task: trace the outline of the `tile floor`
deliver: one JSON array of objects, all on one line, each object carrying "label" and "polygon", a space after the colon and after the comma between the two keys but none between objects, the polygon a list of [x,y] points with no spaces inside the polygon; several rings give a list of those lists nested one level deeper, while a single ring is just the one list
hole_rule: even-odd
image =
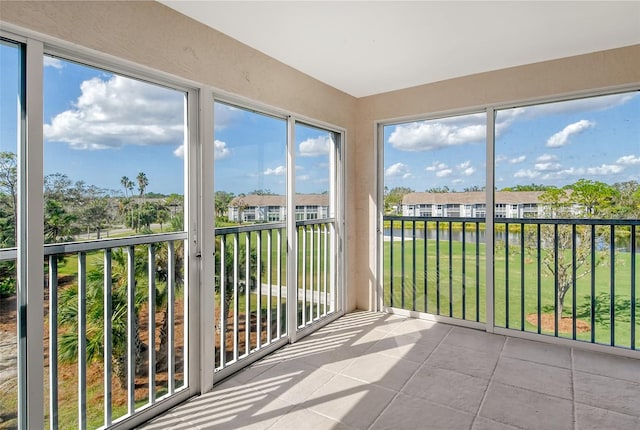
[{"label": "tile floor", "polygon": [[279,430],[336,429],[471,429],[478,430],[539,429],[640,429],[640,360],[612,356],[559,346],[490,334],[480,331],[386,314],[358,312],[348,314],[295,344],[290,345],[259,361],[218,385],[209,393],[190,400],[144,426],[145,430],[168,429],[275,429]]}]

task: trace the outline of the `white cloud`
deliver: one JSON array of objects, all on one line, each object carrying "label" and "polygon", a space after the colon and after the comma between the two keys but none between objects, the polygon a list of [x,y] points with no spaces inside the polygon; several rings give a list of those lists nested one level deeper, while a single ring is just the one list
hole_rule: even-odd
[{"label": "white cloud", "polygon": [[541,179],[549,180],[565,179],[569,177],[582,177],[586,175],[598,176],[602,176],[620,173],[624,170],[623,166],[608,164],[603,164],[600,166],[584,168],[580,167],[573,167],[553,172],[546,173]]},{"label": "white cloud", "polygon": [[606,175],[619,173],[623,171],[624,167],[617,165],[613,164],[603,164],[600,166],[587,168],[586,171],[588,174],[595,175]]},{"label": "white cloud", "polygon": [[320,136],[316,138],[310,138],[300,143],[299,148],[300,156],[307,157],[321,156],[329,154],[331,146],[331,138],[328,136]]},{"label": "white cloud", "polygon": [[269,168],[264,171],[263,174],[268,176],[272,175],[277,176],[282,176],[286,174],[286,167],[284,166],[278,166],[274,168]]},{"label": "white cloud", "polygon": [[434,162],[433,161],[432,165],[425,168],[426,171],[435,171],[444,169],[448,167],[447,165],[438,161]]},{"label": "white cloud", "polygon": [[498,155],[495,159],[495,164],[497,164],[507,160],[508,158],[507,156],[503,155]]},{"label": "white cloud", "polygon": [[525,155],[521,155],[521,156],[516,157],[509,160],[509,163],[513,164],[517,164],[522,162],[526,160],[526,156]]},{"label": "white cloud", "polygon": [[311,176],[309,175],[297,175],[296,177],[296,181],[307,181],[311,179]]},{"label": "white cloud", "polygon": [[398,125],[391,134],[388,140],[391,145],[396,149],[406,151],[428,151],[453,146],[480,142],[484,140],[486,136],[486,125],[484,115],[472,115],[437,121],[424,121]]},{"label": "white cloud", "polygon": [[184,154],[185,150],[184,144],[176,148],[173,152],[174,155],[179,158],[184,158]]},{"label": "white cloud", "polygon": [[535,159],[537,160],[535,161],[544,163],[545,162],[549,162],[557,160],[557,158],[555,155],[547,154],[543,154]]},{"label": "white cloud", "polygon": [[436,175],[438,177],[445,177],[450,176],[453,172],[453,170],[451,169],[444,169],[442,170],[437,172]]},{"label": "white cloud", "polygon": [[526,169],[521,169],[514,173],[514,177],[517,178],[528,178],[532,179],[537,177],[541,174],[540,173],[534,170]]},{"label": "white cloud", "polygon": [[587,129],[595,126],[594,122],[586,120],[580,120],[580,121],[567,125],[564,129],[556,133],[547,140],[546,147],[558,147],[565,146],[572,135],[580,133]]},{"label": "white cloud", "polygon": [[44,67],[51,67],[57,69],[61,69],[64,67],[64,63],[60,60],[56,58],[44,55],[43,59],[43,63]]},{"label": "white cloud", "polygon": [[455,179],[453,180],[452,181],[452,182],[454,185],[458,185],[464,182],[462,179]]},{"label": "white cloud", "polygon": [[[216,140],[214,142],[214,160],[219,160],[225,158],[230,155],[231,151],[226,147],[226,143],[222,141]],[[179,158],[184,158],[184,144],[176,148],[173,152],[174,155]]]},{"label": "white cloud", "polygon": [[457,167],[464,175],[469,176],[473,174],[476,170],[475,168],[471,166],[471,162],[472,161],[468,160],[464,162],[457,165]]},{"label": "white cloud", "polygon": [[469,168],[464,169],[462,173],[467,176],[469,176],[475,173],[476,169],[472,167],[467,167]]},{"label": "white cloud", "polygon": [[556,171],[560,170],[562,166],[558,163],[547,162],[543,163],[536,163],[533,168],[537,171]]},{"label": "white cloud", "polygon": [[412,176],[410,170],[408,166],[400,162],[398,162],[388,167],[385,171],[385,176],[390,177],[401,177],[404,179],[410,178]]},{"label": "white cloud", "polygon": [[184,97],[182,93],[139,81],[119,76],[113,76],[105,80],[95,78],[82,82],[80,95],[72,108],[58,114],[52,118],[50,124],[45,124],[43,129],[45,138],[51,141],[64,142],[74,149],[87,149],[91,150],[117,148],[127,145],[181,144],[184,138]]},{"label": "white cloud", "polygon": [[617,164],[628,165],[635,165],[640,164],[640,157],[633,155],[627,155],[620,157],[616,162]]},{"label": "white cloud", "polygon": [[227,146],[226,142],[218,140],[214,140],[214,160],[219,160],[225,158],[230,155],[231,151],[230,150]]}]

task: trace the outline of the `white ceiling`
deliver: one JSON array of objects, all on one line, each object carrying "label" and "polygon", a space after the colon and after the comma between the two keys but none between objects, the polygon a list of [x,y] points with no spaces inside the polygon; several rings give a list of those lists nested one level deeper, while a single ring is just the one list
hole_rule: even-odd
[{"label": "white ceiling", "polygon": [[163,4],[228,35],[319,80],[356,97],[360,97],[486,71],[630,45],[640,44],[640,1],[572,1],[568,2],[548,1],[439,1],[214,1],[162,0]]}]

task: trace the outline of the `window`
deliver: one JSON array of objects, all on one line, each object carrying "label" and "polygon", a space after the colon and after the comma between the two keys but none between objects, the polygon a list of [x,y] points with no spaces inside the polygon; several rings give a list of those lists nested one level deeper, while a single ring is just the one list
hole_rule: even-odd
[{"label": "window", "polygon": [[[101,370],[105,359],[102,353],[105,347],[102,329],[106,318],[103,301],[104,258],[100,240],[132,236],[141,237],[134,247],[111,248],[113,327],[111,350],[114,361],[120,363],[127,358],[128,333],[119,331],[126,326],[128,307],[120,299],[127,296],[128,257],[131,252],[135,267],[145,268],[150,264],[149,247],[142,236],[153,233],[184,232],[186,125],[187,93],[54,56],[44,55],[44,109],[44,223],[45,243],[95,242],[95,248],[86,253],[86,299],[87,343],[98,346],[87,350],[86,385],[89,392],[104,391]],[[181,335],[173,337],[174,345],[168,345],[169,338],[154,333],[152,339],[159,338],[158,346],[154,346],[157,372],[154,392],[135,386],[136,400],[144,404],[169,391],[167,348],[172,348],[176,358],[173,383],[178,388],[185,387],[185,324],[182,318],[186,313],[184,268],[178,263],[186,261],[183,242],[172,242],[173,254],[169,254],[169,241],[153,244],[153,264],[157,267],[151,282],[147,269],[135,271],[136,294],[148,302],[151,288],[157,299],[154,311],[158,327],[169,326],[169,296],[173,302],[174,322],[168,330]],[[76,309],[80,294],[78,286],[79,255],[72,254],[57,261],[58,321],[59,334],[57,371],[66,377],[58,379],[59,427],[70,427],[76,418],[78,386],[84,383],[77,371],[79,342],[64,334],[76,331],[80,320],[70,309]],[[126,376],[118,366],[113,366],[113,376],[121,382],[112,385],[112,420],[127,413]],[[135,355],[137,380],[147,377],[149,355],[138,351]],[[103,412],[98,408],[87,408],[88,425],[97,427],[103,424]],[[141,328],[136,336],[149,335],[139,306],[134,309],[136,322]]]},{"label": "window", "polygon": [[[17,143],[23,131],[22,118],[18,115],[24,95],[21,90],[24,71],[21,66],[22,58],[22,48],[20,44],[0,39],[0,126],[1,132],[0,147],[0,251],[5,251],[18,245],[17,234],[18,204],[17,197],[18,187],[18,150]],[[18,285],[17,260],[15,256],[3,257],[0,252],[0,306],[4,313],[0,326],[3,348],[3,358],[7,366],[2,370],[6,377],[3,381],[3,392],[0,398],[0,410],[5,419],[2,424],[9,428],[17,426],[18,402],[18,386],[24,383],[18,380],[18,334],[17,330],[18,322]]]},{"label": "window", "polygon": [[[615,314],[615,339],[608,325],[600,323],[600,319],[611,322],[609,311],[590,311],[592,304],[604,300],[620,303],[631,299],[631,271],[621,272],[623,266],[629,267],[632,261],[631,250],[633,243],[640,244],[638,236],[632,237],[632,226],[621,221],[627,219],[636,220],[640,214],[632,196],[640,192],[638,170],[640,163],[640,93],[635,91],[503,109],[496,112],[495,175],[498,192],[509,191],[522,202],[521,217],[533,220],[521,226],[496,223],[497,262],[508,258],[519,264],[509,266],[507,277],[522,278],[525,284],[522,289],[513,282],[496,289],[495,302],[505,304],[507,296],[512,301],[506,314],[502,308],[495,324],[508,327],[521,327],[530,331],[554,331],[556,311],[559,325],[565,319],[585,328],[574,335],[579,339],[630,346],[629,323],[633,309],[616,309]],[[525,309],[517,302],[523,293],[526,299],[536,292],[541,287],[541,304],[543,321],[539,323],[532,304],[523,299]],[[535,223],[534,218],[563,219],[557,225]],[[556,328],[560,337],[573,337],[572,329]],[[496,273],[505,278],[506,267],[496,267]],[[505,211],[496,207],[496,219],[505,216]],[[548,317],[552,324],[546,324],[543,319]],[[541,286],[535,285],[539,275]],[[586,316],[578,316],[586,310]]]}]

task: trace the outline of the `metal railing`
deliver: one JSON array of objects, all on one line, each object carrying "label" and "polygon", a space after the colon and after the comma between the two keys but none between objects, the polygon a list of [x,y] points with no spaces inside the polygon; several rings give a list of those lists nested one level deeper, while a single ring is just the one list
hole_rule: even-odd
[{"label": "metal railing", "polygon": [[[285,223],[265,223],[215,229],[215,253],[214,344],[215,370],[219,371],[254,354],[277,341],[287,337],[288,294],[287,289],[287,236]],[[297,283],[296,287],[297,315],[296,327],[303,328],[336,311],[336,281],[335,264],[336,254],[332,219],[297,221]]]},{"label": "metal railing", "polygon": [[636,297],[636,288],[639,275],[636,269],[640,255],[638,251],[640,220],[589,219],[525,219],[500,219],[495,221],[496,234],[495,271],[495,325],[501,327],[632,349],[640,348],[636,334],[640,320],[640,307]]},{"label": "metal railing", "polygon": [[[109,427],[186,388],[187,384],[187,323],[186,288],[183,268],[186,233],[181,232],[82,242],[47,244],[44,248],[45,263],[45,330],[45,398],[49,405],[45,415],[46,425],[51,428],[86,428]],[[16,260],[16,249],[0,251],[0,261]]]},{"label": "metal railing", "polygon": [[[495,218],[494,223],[494,236],[486,238],[484,218],[384,216],[383,306],[484,323],[487,285],[493,285],[493,323],[498,327],[631,349],[640,349],[637,333],[640,320],[640,305],[637,300],[636,289],[640,277],[637,270],[640,241],[638,220]],[[487,263],[486,240],[494,240],[493,279],[487,279],[484,269]]]},{"label": "metal railing", "polygon": [[334,220],[331,219],[296,221],[298,244],[298,280],[299,284],[297,290],[298,298],[297,327],[302,328],[334,312],[336,308],[335,267],[331,260],[336,254],[333,228]]},{"label": "metal railing", "polygon": [[287,298],[286,277],[286,223],[269,223],[215,229],[216,268],[215,283],[215,316],[216,326],[214,331],[215,369],[219,370],[258,351],[273,342],[286,336],[286,302]]},{"label": "metal railing", "polygon": [[384,269],[384,284],[383,299],[385,306],[394,307],[476,322],[484,322],[484,279],[480,273],[484,265],[484,242],[480,237],[484,232],[484,218],[462,218],[385,216]]}]

